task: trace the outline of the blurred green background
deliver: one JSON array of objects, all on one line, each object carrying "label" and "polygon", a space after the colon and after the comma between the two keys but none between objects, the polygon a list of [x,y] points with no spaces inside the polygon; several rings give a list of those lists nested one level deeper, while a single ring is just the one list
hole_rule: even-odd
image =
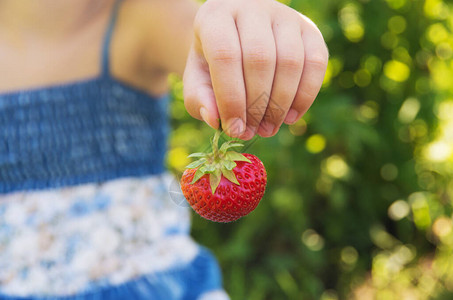
[{"label": "blurred green background", "polygon": [[[453,169],[453,2],[434,0],[419,1],[411,0],[314,1],[293,0],[284,2],[313,19],[323,33],[330,51],[329,65],[321,92],[311,109],[297,124],[283,127],[277,135],[269,139],[257,138],[246,151],[262,158],[268,172],[268,185],[266,193],[258,208],[250,215],[232,224],[216,224],[193,215],[193,236],[217,255],[223,270],[225,287],[233,300],[292,299],[453,299],[453,228],[452,219]],[[172,78],[174,100],[172,104],[173,128],[168,164],[178,175],[189,161],[187,154],[206,149],[213,132],[208,126],[190,117],[184,109],[181,82]]]}]

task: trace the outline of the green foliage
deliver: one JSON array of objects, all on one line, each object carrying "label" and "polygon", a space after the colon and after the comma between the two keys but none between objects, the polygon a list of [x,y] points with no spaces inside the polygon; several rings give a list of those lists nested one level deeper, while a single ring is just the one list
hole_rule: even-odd
[{"label": "green foliage", "polygon": [[[453,265],[450,260],[453,249],[452,199],[453,193],[453,4],[439,0],[333,1],[285,1],[315,21],[325,36],[330,52],[330,61],[323,88],[316,102],[302,120],[291,126],[284,126],[276,136],[268,139],[258,138],[248,145],[247,151],[261,157],[268,172],[268,189],[260,205],[252,214],[232,224],[215,224],[193,215],[193,237],[217,254],[223,270],[225,286],[233,300],[296,299],[451,299],[453,295]],[[191,161],[186,158],[188,153],[205,150],[214,131],[185,113],[180,80],[173,79],[174,101],[172,107],[174,126],[168,165],[178,173]]]}]

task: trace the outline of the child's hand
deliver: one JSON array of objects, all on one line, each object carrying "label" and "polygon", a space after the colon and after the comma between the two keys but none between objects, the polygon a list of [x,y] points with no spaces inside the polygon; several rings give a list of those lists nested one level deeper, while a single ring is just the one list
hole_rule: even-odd
[{"label": "child's hand", "polygon": [[273,0],[209,0],[199,10],[194,23],[195,37],[188,59],[184,75],[184,93],[186,110],[195,118],[202,119],[212,127],[217,128],[219,117],[223,128],[229,136],[250,139],[256,134],[266,137],[274,135],[283,122],[290,124],[298,120],[309,108],[319,91],[323,80],[328,60],[328,51],[322,36],[316,25],[307,18],[290,8]]}]

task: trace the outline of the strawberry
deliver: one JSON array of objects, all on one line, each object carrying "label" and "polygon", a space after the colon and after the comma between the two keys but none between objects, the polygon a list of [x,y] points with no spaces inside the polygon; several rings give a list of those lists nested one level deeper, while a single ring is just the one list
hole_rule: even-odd
[{"label": "strawberry", "polygon": [[220,136],[220,131],[217,131],[213,139],[212,144],[213,151],[210,153],[195,153],[188,156],[191,157],[198,157],[198,160],[188,165],[181,179],[181,188],[185,197],[193,209],[202,217],[215,222],[229,222],[234,221],[248,214],[255,209],[263,196],[267,181],[267,175],[263,163],[255,156],[251,154],[243,154],[230,150],[230,148],[244,146],[243,145],[233,141],[226,142],[218,149],[218,140]]}]

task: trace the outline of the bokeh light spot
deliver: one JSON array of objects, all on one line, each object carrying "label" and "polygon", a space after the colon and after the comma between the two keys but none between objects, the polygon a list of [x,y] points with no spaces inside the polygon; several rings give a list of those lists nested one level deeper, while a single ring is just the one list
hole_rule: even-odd
[{"label": "bokeh light spot", "polygon": [[426,30],[427,38],[428,40],[435,44],[438,44],[446,40],[449,36],[449,34],[447,30],[444,26],[444,25],[440,23],[436,23],[428,27],[427,32]]},{"label": "bokeh light spot", "polygon": [[349,265],[352,265],[356,263],[358,259],[358,255],[359,256],[357,251],[354,247],[348,246],[344,248],[343,248],[341,252],[341,260],[345,263]]},{"label": "bokeh light spot", "polygon": [[373,55],[370,55],[366,57],[363,62],[363,66],[372,74],[377,74],[381,69],[382,65],[382,61],[377,57]]},{"label": "bokeh light spot", "polygon": [[391,219],[395,221],[401,220],[409,214],[410,210],[409,204],[405,201],[400,199],[394,202],[389,206],[388,210],[388,214]]},{"label": "bokeh light spot", "polygon": [[327,290],[323,292],[320,298],[320,300],[338,300],[339,298],[339,297],[336,291],[332,290]]},{"label": "bokeh light spot", "polygon": [[452,88],[452,84],[451,84],[453,76],[453,68],[446,63],[445,61],[441,60],[432,60],[428,62],[428,66],[431,72],[431,77],[432,81],[436,87],[440,90],[450,91]]},{"label": "bokeh light spot", "polygon": [[384,180],[391,181],[396,179],[398,175],[398,170],[396,166],[393,164],[389,163],[382,166],[380,172],[381,176]]},{"label": "bokeh light spot", "polygon": [[453,51],[452,46],[448,43],[444,42],[439,44],[436,46],[436,53],[437,57],[443,60],[445,60],[450,59],[453,55]]},{"label": "bokeh light spot", "polygon": [[453,115],[453,99],[449,99],[442,102],[437,106],[435,111],[438,118],[444,120],[451,120],[451,119]]},{"label": "bokeh light spot", "polygon": [[411,126],[411,131],[413,131],[414,138],[421,138],[426,136],[428,132],[427,126],[425,121],[421,119],[416,119]]},{"label": "bokeh light spot", "polygon": [[338,155],[333,155],[328,158],[325,161],[323,165],[323,169],[325,169],[326,173],[335,178],[344,178],[349,172],[349,167],[343,158]]},{"label": "bokeh light spot", "polygon": [[412,209],[413,220],[416,226],[421,229],[425,229],[430,226],[431,222],[431,217],[429,212],[429,208],[426,197],[425,193],[421,192],[417,192],[411,194],[408,199]]},{"label": "bokeh light spot", "polygon": [[381,43],[384,48],[389,49],[393,49],[397,47],[398,45],[398,38],[394,33],[390,32],[387,32],[382,35],[381,36]]},{"label": "bokeh light spot", "polygon": [[391,249],[397,242],[395,238],[386,231],[384,229],[381,225],[375,225],[370,228],[370,237],[374,244],[383,249]]},{"label": "bokeh light spot", "polygon": [[365,69],[361,69],[356,72],[355,73],[353,78],[356,85],[360,87],[365,87],[369,85],[371,81],[371,75],[369,71]]},{"label": "bokeh light spot", "polygon": [[303,135],[306,131],[307,127],[307,124],[305,120],[303,119],[299,119],[297,122],[289,126],[289,132],[295,136],[299,136]]},{"label": "bokeh light spot", "polygon": [[168,159],[170,166],[180,171],[184,170],[186,165],[190,163],[190,158],[188,158],[189,153],[188,153],[186,149],[182,147],[178,147],[171,149],[168,153]]},{"label": "bokeh light spot", "polygon": [[354,3],[348,3],[340,10],[339,15],[339,19],[341,27],[345,36],[349,41],[354,42],[359,42],[363,38],[365,30],[362,22],[360,18],[359,6]]},{"label": "bokeh light spot", "polygon": [[374,101],[369,100],[371,101],[366,101],[364,104],[360,105],[359,110],[358,119],[361,121],[368,122],[372,121],[376,119],[379,113],[379,105]]},{"label": "bokeh light spot", "polygon": [[406,2],[406,0],[386,0],[387,4],[393,9],[399,9],[405,6]]},{"label": "bokeh light spot", "polygon": [[420,102],[415,98],[407,98],[403,103],[398,113],[398,119],[401,123],[406,124],[413,122],[418,113],[420,109]]},{"label": "bokeh light spot", "polygon": [[272,193],[271,198],[271,202],[275,210],[279,212],[285,213],[289,213],[292,211],[299,211],[301,206],[303,202],[302,196],[296,191],[288,188],[283,187],[277,189]]},{"label": "bokeh light spot", "polygon": [[329,60],[324,79],[323,84],[325,87],[329,85],[330,85],[331,79],[336,76],[340,73],[343,67],[343,62],[342,60],[338,58],[333,57],[329,59]]},{"label": "bokeh light spot", "polygon": [[331,192],[332,188],[333,181],[332,178],[326,175],[322,174],[318,179],[316,182],[316,188],[319,193],[323,195],[327,195]]},{"label": "bokeh light spot", "polygon": [[450,14],[450,10],[446,3],[445,3],[441,0],[425,0],[424,7],[424,9],[425,15],[434,19],[446,19]]},{"label": "bokeh light spot", "polygon": [[326,145],[326,141],[325,137],[319,134],[314,134],[307,139],[306,144],[306,148],[309,152],[314,153],[318,153],[324,150],[324,149]]},{"label": "bokeh light spot", "polygon": [[324,238],[318,234],[315,230],[311,229],[307,229],[302,235],[302,241],[307,247],[308,248],[313,251],[317,251],[321,250],[324,246]]},{"label": "bokeh light spot", "polygon": [[384,66],[384,73],[386,77],[394,81],[399,82],[403,82],[407,80],[409,78],[410,74],[410,68],[405,64],[401,62],[395,60],[391,60],[391,61],[386,62]]},{"label": "bokeh light spot", "polygon": [[433,233],[439,237],[441,238],[447,236],[452,230],[452,220],[444,216],[441,216],[434,221],[432,228]]},{"label": "bokeh light spot", "polygon": [[407,24],[406,20],[404,17],[400,16],[392,16],[388,21],[388,28],[394,33],[399,34],[405,31]]},{"label": "bokeh light spot", "polygon": [[427,159],[434,162],[439,162],[446,161],[452,154],[452,150],[453,152],[452,146],[447,143],[447,142],[441,140],[439,141],[435,141],[427,145],[427,146],[424,151],[425,157]]},{"label": "bokeh light spot", "polygon": [[404,63],[407,65],[411,65],[412,63],[412,58],[408,51],[405,47],[396,47],[392,52],[392,56],[393,60],[399,61]]}]

